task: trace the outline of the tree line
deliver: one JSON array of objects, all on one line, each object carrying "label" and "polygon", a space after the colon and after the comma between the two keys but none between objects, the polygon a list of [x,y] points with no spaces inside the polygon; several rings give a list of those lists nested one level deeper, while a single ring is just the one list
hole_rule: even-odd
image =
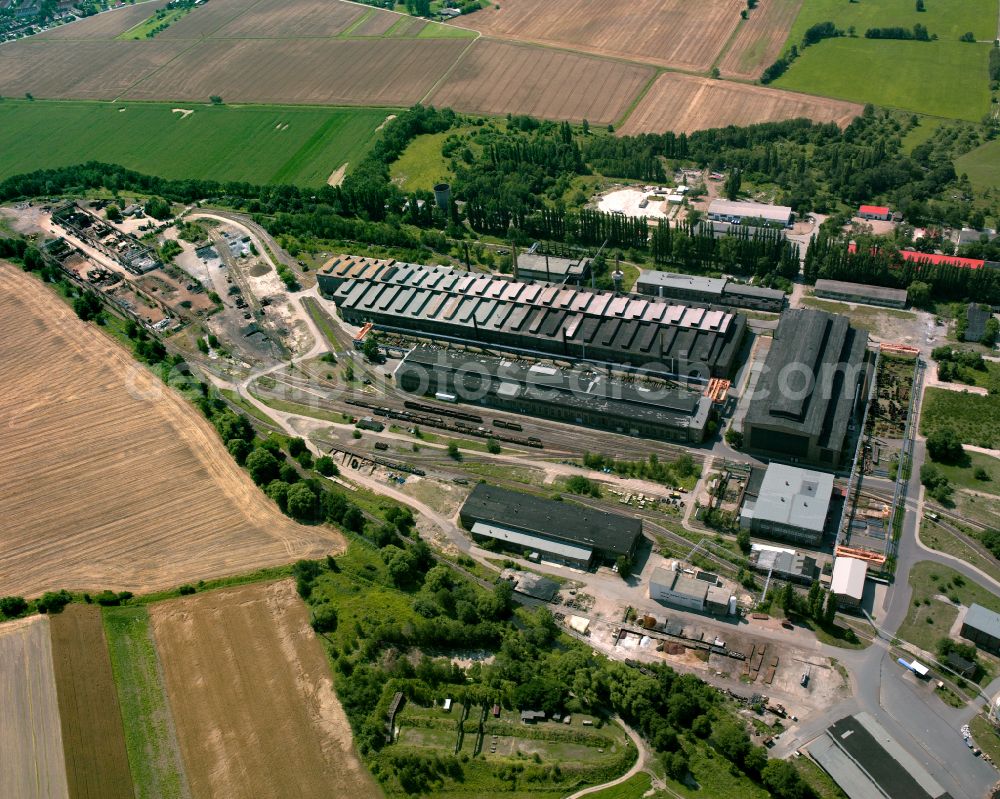
[{"label": "tree line", "polygon": [[823,230],[811,240],[806,252],[803,269],[806,281],[811,283],[820,278],[862,283],[895,288],[908,289],[915,284],[925,284],[929,289],[929,295],[938,300],[965,300],[972,298],[990,304],[1000,304],[1000,270],[987,268],[971,269],[944,263],[933,263],[902,259],[897,248],[886,242],[875,243],[868,239],[858,240],[853,252],[849,241],[841,234]]}]

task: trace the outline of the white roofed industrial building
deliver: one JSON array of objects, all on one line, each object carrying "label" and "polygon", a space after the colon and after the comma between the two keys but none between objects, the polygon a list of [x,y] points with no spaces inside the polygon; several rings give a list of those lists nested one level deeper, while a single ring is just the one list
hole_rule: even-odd
[{"label": "white roofed industrial building", "polygon": [[771,462],[768,466],[757,496],[745,501],[741,510],[740,525],[755,535],[794,541],[817,546],[822,540],[833,491],[833,478],[831,474]]},{"label": "white roofed industrial building", "polygon": [[834,564],[830,591],[837,596],[839,607],[856,607],[860,606],[864,591],[864,587],[867,575],[867,561],[848,557],[836,557]]},{"label": "white roofed industrial building", "polygon": [[762,220],[767,223],[779,224],[785,227],[791,225],[793,212],[791,207],[766,204],[753,202],[733,201],[722,199],[715,199],[710,204],[708,210],[708,218],[713,221],[736,222],[740,223],[744,220]]}]

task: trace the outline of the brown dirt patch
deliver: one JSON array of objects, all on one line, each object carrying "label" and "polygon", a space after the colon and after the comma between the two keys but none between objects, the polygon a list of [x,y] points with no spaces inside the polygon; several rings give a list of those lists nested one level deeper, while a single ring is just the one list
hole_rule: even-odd
[{"label": "brown dirt patch", "polygon": [[157,40],[149,41],[112,41],[92,39],[78,41],[64,40],[33,41],[34,37],[3,45],[0,49],[0,96],[22,96],[29,92],[40,98],[110,100],[116,98],[137,80],[162,66],[182,52],[185,45]]},{"label": "brown dirt patch", "polygon": [[94,15],[50,30],[38,35],[37,39],[112,39],[121,33],[137,25],[152,16],[160,8],[167,4],[167,0],[153,0]]},{"label": "brown dirt patch", "polygon": [[302,527],[281,514],[231,458],[212,427],[197,411],[143,368],[137,367],[128,353],[93,326],[80,322],[69,307],[33,278],[7,263],[0,265],[0,413],[5,445],[0,451],[0,472],[6,476],[5,489],[0,495],[0,547],[4,552],[0,575],[4,593],[32,595],[53,588],[155,590],[320,555],[344,548],[342,536],[328,527]]},{"label": "brown dirt patch", "polygon": [[551,119],[579,121],[583,119],[600,124],[615,122],[655,72],[651,68],[534,46],[479,38],[432,96],[430,102],[439,107],[451,107],[460,112],[491,114],[528,114]]},{"label": "brown dirt patch", "polygon": [[719,63],[719,69],[723,76],[753,80],[759,77],[762,71],[777,59],[802,4],[802,0],[763,0],[749,14],[749,19],[743,22],[732,43]]},{"label": "brown dirt patch", "polygon": [[477,30],[490,36],[572,48],[597,54],[636,59],[661,66],[707,72],[738,23],[745,3],[738,0],[634,0],[628,3],[608,3],[589,0],[504,0],[499,4],[454,21],[456,25]]},{"label": "brown dirt patch", "polygon": [[262,0],[213,33],[213,38],[238,37],[264,37],[268,38],[297,37],[327,37],[339,34],[365,13],[366,8],[358,4],[327,0]]},{"label": "brown dirt patch", "polygon": [[759,86],[752,86],[671,73],[663,73],[618,131],[623,135],[646,133],[661,133],[670,129],[678,133],[734,125],[743,126],[764,122],[806,117],[816,122],[835,122],[844,127],[864,109],[858,104],[800,94]]},{"label": "brown dirt patch", "polygon": [[94,606],[72,604],[50,619],[53,658],[69,788],[74,799],[134,799],[133,786],[126,751],[122,719],[100,610]]},{"label": "brown dirt patch", "polygon": [[163,70],[135,87],[127,95],[133,99],[156,99],[197,100],[216,93],[231,102],[361,104],[372,105],[410,105],[417,102],[446,71],[468,45],[468,40],[390,39],[356,40],[317,39],[292,40],[210,40],[197,45],[168,70]]},{"label": "brown dirt patch", "polygon": [[349,724],[333,690],[328,662],[320,643],[309,627],[307,609],[298,597],[291,580],[215,591],[152,605],[150,615],[193,797],[226,797],[232,799],[271,796],[322,797],[356,799],[381,796],[381,792],[354,751]]},{"label": "brown dirt patch", "polygon": [[33,799],[69,799],[50,638],[48,617],[37,617],[0,624],[0,707],[3,716],[0,728],[0,796]]},{"label": "brown dirt patch", "polygon": [[327,184],[331,186],[340,186],[345,178],[348,165],[347,161],[339,167],[328,177]]}]

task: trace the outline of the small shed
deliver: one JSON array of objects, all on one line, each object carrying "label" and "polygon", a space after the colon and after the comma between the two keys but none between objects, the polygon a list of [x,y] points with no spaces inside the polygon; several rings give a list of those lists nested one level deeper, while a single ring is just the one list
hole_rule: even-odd
[{"label": "small shed", "polygon": [[951,669],[966,678],[970,678],[974,676],[977,664],[973,661],[965,658],[954,651],[950,651],[947,656],[946,663]]},{"label": "small shed", "polygon": [[570,616],[569,624],[570,628],[582,635],[586,635],[588,631],[590,622],[587,618],[574,615]]},{"label": "small shed", "polygon": [[544,711],[532,710],[522,710],[520,715],[522,723],[529,724],[533,724],[540,721],[544,721],[546,718],[546,714]]}]

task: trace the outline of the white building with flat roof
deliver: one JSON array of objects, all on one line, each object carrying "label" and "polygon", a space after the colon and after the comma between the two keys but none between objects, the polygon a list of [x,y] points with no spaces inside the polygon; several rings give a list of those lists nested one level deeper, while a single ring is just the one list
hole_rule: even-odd
[{"label": "white building with flat roof", "polygon": [[710,586],[707,582],[699,580],[683,572],[657,567],[651,575],[648,590],[650,599],[661,602],[692,610],[700,611],[704,610]]},{"label": "white building with flat roof", "polygon": [[867,573],[868,562],[862,560],[843,556],[835,558],[830,591],[838,597],[838,607],[851,608],[856,608],[860,606],[862,600]]},{"label": "white building with flat roof", "polygon": [[745,500],[740,513],[740,526],[757,536],[794,541],[814,546],[821,543],[833,492],[833,476],[828,473],[804,469],[772,462],[767,468],[757,496]]},{"label": "white building with flat roof", "polygon": [[708,210],[708,218],[713,221],[728,222],[742,224],[744,220],[761,220],[770,224],[779,224],[783,227],[791,226],[793,213],[791,207],[752,202],[734,201],[723,199],[715,199],[710,204]]}]

